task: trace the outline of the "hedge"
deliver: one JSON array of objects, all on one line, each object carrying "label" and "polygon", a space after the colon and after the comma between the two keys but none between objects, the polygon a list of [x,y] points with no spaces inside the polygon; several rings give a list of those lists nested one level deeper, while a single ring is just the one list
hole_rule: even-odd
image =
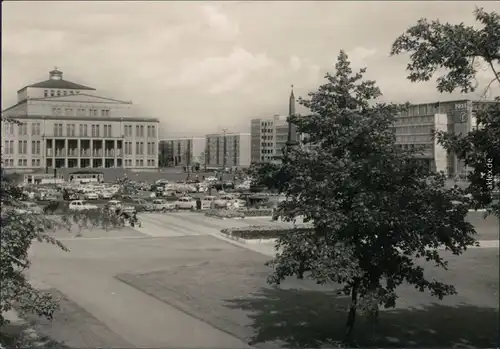
[{"label": "hedge", "polygon": [[294,227],[284,228],[270,225],[258,226],[257,225],[245,227],[239,227],[222,229],[221,233],[237,238],[245,239],[249,240],[256,239],[268,239],[277,238],[283,234],[294,232],[310,232],[313,228],[309,225],[300,224]]},{"label": "hedge", "polygon": [[239,210],[239,211],[244,213],[246,217],[264,217],[273,216],[273,209],[257,209],[251,208],[249,209],[243,208]]},{"label": "hedge", "polygon": [[228,210],[221,210],[211,209],[207,211],[206,211],[205,215],[208,216],[220,218],[244,218],[246,214],[242,211]]}]

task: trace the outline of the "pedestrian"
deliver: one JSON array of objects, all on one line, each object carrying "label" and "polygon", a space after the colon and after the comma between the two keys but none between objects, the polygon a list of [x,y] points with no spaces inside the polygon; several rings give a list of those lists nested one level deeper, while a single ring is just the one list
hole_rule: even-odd
[{"label": "pedestrian", "polygon": [[196,204],[197,210],[201,210],[202,204],[201,198],[199,196],[196,200]]}]

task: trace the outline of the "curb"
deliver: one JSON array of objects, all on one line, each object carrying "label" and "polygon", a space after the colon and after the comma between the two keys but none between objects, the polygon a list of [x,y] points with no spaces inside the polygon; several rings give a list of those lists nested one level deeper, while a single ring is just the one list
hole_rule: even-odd
[{"label": "curb", "polygon": [[274,243],[278,240],[276,238],[264,239],[245,239],[226,234],[222,233],[221,232],[222,236],[223,236],[234,241],[236,241],[243,244],[267,244]]}]

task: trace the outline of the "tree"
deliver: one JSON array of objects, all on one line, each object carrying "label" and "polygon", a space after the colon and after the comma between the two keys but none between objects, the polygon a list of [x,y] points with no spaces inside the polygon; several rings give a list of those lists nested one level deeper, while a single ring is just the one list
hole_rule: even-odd
[{"label": "tree", "polygon": [[429,81],[438,70],[443,68],[449,72],[437,78],[437,89],[441,92],[452,92],[457,89],[464,93],[472,92],[476,90],[478,86],[476,75],[484,62],[492,72],[493,76],[486,89],[494,83],[500,84],[499,66],[500,60],[500,17],[496,12],[487,13],[481,8],[476,8],[475,16],[479,26],[466,26],[462,23],[457,25],[447,23],[443,24],[438,21],[429,22],[425,19],[419,20],[416,25],[411,27],[403,34],[396,39],[392,46],[391,55],[396,55],[404,53],[411,53],[410,58],[411,62],[406,66],[409,72],[408,79],[414,82]]},{"label": "tree", "polygon": [[[494,12],[489,13],[480,8],[476,8],[475,15],[478,26],[453,25],[448,23],[443,24],[438,21],[429,22],[424,18],[396,39],[392,47],[391,55],[411,53],[407,69],[410,73],[407,78],[412,82],[427,81],[442,68],[449,72],[437,78],[437,88],[439,92],[452,92],[458,89],[464,93],[475,91],[479,86],[476,78],[481,61],[492,73],[491,79],[482,92],[484,98],[488,96],[492,86],[500,86],[500,16]],[[496,102],[476,112],[477,127],[464,136],[445,132],[436,132],[436,138],[447,150],[451,151],[468,166],[474,169],[468,176],[470,183],[468,190],[473,196],[476,207],[491,205],[496,180],[500,174],[500,101],[497,95]],[[499,202],[490,208],[500,217]]]},{"label": "tree", "polygon": [[347,56],[342,50],[335,66],[336,74],[326,74],[326,82],[309,95],[309,99],[299,99],[299,103],[310,110],[311,115],[306,117],[290,117],[290,121],[297,125],[298,132],[308,134],[307,147],[293,147],[286,150],[280,170],[284,175],[280,186],[288,198],[279,205],[277,214],[285,220],[294,221],[298,215],[313,224],[313,229],[280,236],[277,242],[278,255],[269,263],[274,271],[269,283],[278,284],[287,277],[310,278],[321,284],[332,282],[340,284],[340,293],[350,296],[351,301],[346,324],[346,341],[350,340],[358,309],[376,316],[379,306],[394,307],[397,299],[396,288],[405,281],[421,291],[427,291],[439,298],[456,293],[455,288],[440,281],[427,279],[421,266],[416,264],[416,258],[424,259],[446,269],[447,263],[436,250],[440,245],[458,255],[475,243],[473,227],[464,220],[468,210],[464,204],[452,204],[463,194],[459,188],[445,189],[443,175],[428,172],[413,160],[414,152],[396,148],[392,127],[395,114],[402,108],[396,105],[372,103],[382,94],[374,82],[363,80],[364,68],[354,75]]},{"label": "tree", "polygon": [[[57,300],[47,293],[35,289],[30,283],[25,273],[31,264],[27,254],[33,241],[50,243],[66,251],[69,251],[63,244],[50,235],[51,231],[55,229],[67,229],[74,224],[80,227],[90,226],[117,227],[121,225],[119,219],[112,213],[105,211],[68,214],[56,218],[43,214],[27,214],[19,210],[24,208],[21,202],[23,195],[22,191],[11,178],[1,168],[0,173],[0,244],[0,278],[1,282],[0,303],[0,327],[8,322],[4,317],[5,312],[15,307],[22,313],[29,312],[51,319],[58,306]],[[9,122],[18,123],[14,120],[3,119],[2,123]]]},{"label": "tree", "polygon": [[264,162],[266,163],[253,163],[248,170],[248,175],[254,179],[252,185],[256,187],[264,187],[272,191],[281,191],[282,187],[281,184],[286,181],[285,174],[282,167],[277,164]]}]

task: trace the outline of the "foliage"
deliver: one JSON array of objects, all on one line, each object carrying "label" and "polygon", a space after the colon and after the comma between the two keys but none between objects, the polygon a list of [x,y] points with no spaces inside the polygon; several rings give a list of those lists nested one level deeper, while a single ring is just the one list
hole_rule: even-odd
[{"label": "foliage", "polygon": [[273,209],[266,209],[254,208],[246,207],[248,208],[243,207],[239,209],[244,213],[246,217],[265,217],[272,216],[273,214]]},{"label": "foliage", "polygon": [[[252,186],[257,188],[262,186],[270,190],[275,191],[281,191],[282,189],[280,184],[287,180],[285,171],[284,173],[282,168],[279,164],[273,163],[255,163],[250,166],[248,171],[248,175],[254,179]],[[252,190],[256,192],[261,190]]]},{"label": "foliage", "polygon": [[394,42],[392,46],[391,55],[397,55],[403,53],[411,53],[410,62],[406,68],[409,72],[408,79],[414,82],[430,80],[437,71],[443,68],[449,72],[437,79],[437,89],[441,92],[452,92],[458,88],[464,93],[473,92],[478,86],[476,78],[481,63],[485,62],[494,75],[486,90],[493,82],[500,83],[500,76],[498,72],[498,66],[500,62],[500,16],[494,12],[489,13],[480,8],[476,8],[475,16],[479,26],[466,26],[462,23],[455,25],[447,23],[443,24],[438,21],[429,22],[425,19],[419,20],[416,25],[411,27]]},{"label": "foliage", "polygon": [[212,209],[207,211],[206,211],[205,215],[208,216],[220,218],[243,218],[245,217],[245,213],[241,211],[231,210],[222,210]]},{"label": "foliage", "polygon": [[[475,16],[481,27],[447,24],[442,24],[438,21],[429,22],[423,19],[409,29],[394,42],[391,54],[411,52],[408,78],[412,81],[426,81],[439,69],[444,68],[449,70],[448,74],[438,78],[437,90],[441,92],[451,92],[458,88],[463,92],[475,91],[477,83],[478,66],[473,63],[483,60],[492,72],[492,78],[483,93],[484,97],[489,93],[491,84],[500,84],[499,68],[500,60],[500,16],[494,12],[488,13],[481,9],[476,9]],[[495,214],[500,217],[500,204],[492,205],[492,194],[496,187],[494,178],[500,176],[500,99],[476,111],[476,120],[478,127],[465,135],[437,131],[436,136],[440,144],[453,153],[468,166],[474,169],[469,175],[470,187],[466,190],[472,194],[476,207],[490,206]]]},{"label": "foliage", "polygon": [[455,293],[455,288],[436,280],[427,280],[422,267],[416,265],[416,259],[421,258],[441,268],[447,268],[447,263],[436,249],[442,246],[457,255],[475,243],[473,227],[464,220],[468,211],[465,204],[452,204],[465,194],[458,188],[445,189],[444,176],[428,172],[418,162],[411,160],[415,153],[397,148],[392,127],[395,114],[401,109],[397,105],[373,103],[382,94],[373,81],[362,80],[365,69],[353,74],[347,56],[342,50],[335,65],[336,73],[326,75],[327,82],[299,102],[311,111],[311,116],[289,119],[297,126],[298,132],[309,134],[306,146],[287,149],[280,169],[288,180],[279,183],[288,199],[279,204],[278,215],[286,220],[292,221],[299,215],[304,217],[304,221],[313,223],[315,234],[282,234],[277,241],[278,255],[269,263],[275,270],[269,282],[278,284],[288,276],[309,277],[321,284],[332,282],[342,285],[341,292],[352,297],[346,327],[346,340],[351,336],[357,308],[376,315],[379,306],[394,307],[397,299],[396,288],[406,282],[439,298]]},{"label": "foliage", "polygon": [[[50,295],[35,289],[30,283],[25,273],[31,264],[28,253],[33,241],[50,243],[65,251],[69,250],[50,234],[55,230],[60,229],[67,229],[75,225],[81,228],[99,225],[105,227],[122,225],[120,221],[110,213],[102,212],[91,214],[80,212],[58,216],[32,213],[26,214],[22,203],[23,195],[21,190],[2,169],[0,173],[0,223],[1,227],[0,234],[1,245],[0,252],[0,277],[1,281],[0,306],[0,326],[8,322],[2,314],[14,307],[22,312],[30,312],[51,319],[58,306],[57,300],[53,299]],[[5,122],[18,122],[7,120],[1,120]]]},{"label": "foliage", "polygon": [[312,229],[310,225],[302,224],[304,225],[296,225],[293,227],[278,227],[274,225],[257,225],[242,227],[238,227],[222,229],[221,232],[226,235],[229,235],[233,237],[245,239],[268,239],[277,238],[283,235],[288,234],[293,234],[296,238],[302,235],[305,235],[301,238],[305,238],[307,239],[311,236],[315,234],[314,229]]}]

